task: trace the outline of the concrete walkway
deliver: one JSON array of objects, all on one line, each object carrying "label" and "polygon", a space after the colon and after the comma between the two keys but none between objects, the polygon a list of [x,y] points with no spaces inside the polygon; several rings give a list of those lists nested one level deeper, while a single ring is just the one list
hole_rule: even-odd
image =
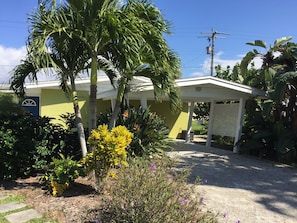
[{"label": "concrete walkway", "polygon": [[297,222],[297,169],[293,169],[286,165],[276,163],[254,157],[235,154],[227,150],[213,148],[209,148],[193,143],[185,144],[184,141],[180,141],[175,144],[176,151],[168,153],[172,156],[177,157],[180,161],[181,165],[189,166],[191,170],[190,182],[194,182],[197,177],[200,177],[202,184],[197,186],[197,189],[200,194],[206,209],[218,214],[218,222],[245,223],[293,223]]},{"label": "concrete walkway", "polygon": [[[24,209],[27,205],[24,203],[12,202],[8,202],[10,203],[0,204],[0,214],[7,213],[4,218],[9,221],[7,222],[14,223],[23,223],[37,218],[41,218],[43,216],[37,212],[33,209],[29,208],[24,210],[23,207]],[[3,200],[7,198],[9,196],[1,195],[0,193],[0,200]]]}]

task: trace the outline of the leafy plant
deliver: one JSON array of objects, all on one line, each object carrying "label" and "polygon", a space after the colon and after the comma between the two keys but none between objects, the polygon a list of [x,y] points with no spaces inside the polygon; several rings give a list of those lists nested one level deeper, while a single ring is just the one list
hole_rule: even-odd
[{"label": "leafy plant", "polygon": [[25,115],[14,115],[6,117],[2,116],[0,119],[0,179],[14,179],[23,176],[27,176],[31,174],[33,170],[32,166],[34,163],[33,156],[35,147],[31,137],[33,136],[33,129],[32,125],[34,121],[31,116]]},{"label": "leafy plant", "polygon": [[[78,161],[81,157],[81,153],[78,144],[79,143],[77,135],[74,128],[65,128],[60,125],[52,123],[53,118],[45,117],[40,117],[36,119],[30,114],[22,110],[21,106],[13,102],[11,97],[4,96],[0,96],[0,101],[5,101],[5,104],[11,112],[10,113],[4,112],[5,108],[1,106],[0,111],[0,179],[15,179],[18,177],[25,177],[44,170],[51,161],[53,157],[58,158],[60,153],[73,157]],[[72,122],[73,116],[68,114],[62,117],[66,123]]]},{"label": "leafy plant", "polygon": [[[256,40],[247,44],[265,49],[266,53],[262,53],[256,49],[247,53],[243,59],[240,66],[244,79],[243,83],[267,91],[269,99],[265,100],[250,100],[246,107],[247,111],[246,121],[246,125],[243,131],[243,136],[240,142],[243,145],[242,148],[246,148],[250,147],[250,151],[257,154],[280,161],[289,162],[296,162],[297,158],[296,153],[296,144],[294,139],[297,133],[296,96],[297,78],[297,74],[296,70],[297,66],[297,58],[296,54],[297,44],[290,41],[293,38],[289,36],[275,40],[274,44],[269,47],[263,40]],[[249,70],[249,66],[256,57],[261,57],[262,61],[262,67],[255,69],[251,72]]]},{"label": "leafy plant", "polygon": [[[116,125],[122,125],[126,127],[134,136],[130,145],[127,149],[127,152],[132,156],[143,156],[152,154],[157,153],[162,153],[164,148],[168,148],[168,137],[169,129],[165,125],[163,119],[155,113],[150,111],[150,108],[144,109],[139,108],[139,109],[129,107],[125,109],[122,109],[122,113],[118,117]],[[112,113],[108,112],[105,114],[101,113],[99,116],[98,121],[99,124],[104,124],[109,123],[110,118]]]},{"label": "leafy plant", "polygon": [[72,160],[72,158],[70,157],[65,158],[64,155],[60,154],[60,159],[55,158],[54,157],[52,162],[50,163],[49,168],[47,172],[41,179],[41,183],[47,184],[48,189],[49,187],[51,191],[53,196],[60,196],[63,194],[64,190],[71,186],[74,182],[79,176],[83,176],[84,174],[83,168],[81,166],[78,161]]},{"label": "leafy plant", "polygon": [[101,181],[107,174],[110,169],[115,167],[122,166],[127,166],[128,164],[126,160],[127,156],[126,148],[128,147],[132,140],[133,134],[127,130],[127,128],[123,126],[118,126],[109,131],[107,125],[99,125],[97,129],[92,130],[91,134],[88,140],[88,143],[92,149],[86,156],[82,158],[81,162],[85,167],[87,175],[88,174],[95,170],[96,180]]},{"label": "leafy plant", "polygon": [[210,215],[204,215],[201,211],[201,205],[199,195],[194,190],[194,186],[187,185],[186,181],[189,171],[187,170],[177,173],[172,169],[174,162],[167,157],[159,158],[150,159],[136,158],[130,161],[128,167],[116,169],[117,175],[113,178],[106,178],[103,183],[104,192],[108,194],[103,202],[103,209],[97,211],[98,217],[103,222],[123,222],[146,223],[154,223],[161,222],[168,223],[175,222],[179,223],[188,222],[203,222],[215,222],[215,218]]}]

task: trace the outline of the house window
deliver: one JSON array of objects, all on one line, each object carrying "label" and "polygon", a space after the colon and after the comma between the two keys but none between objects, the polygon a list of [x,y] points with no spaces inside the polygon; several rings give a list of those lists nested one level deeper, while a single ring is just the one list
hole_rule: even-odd
[{"label": "house window", "polygon": [[28,97],[25,99],[20,103],[22,107],[29,111],[35,118],[38,118],[40,114],[38,113],[40,113],[39,108],[39,97]]},{"label": "house window", "polygon": [[22,106],[26,106],[30,107],[34,106],[33,107],[37,106],[36,102],[32,99],[26,99],[22,102]]}]

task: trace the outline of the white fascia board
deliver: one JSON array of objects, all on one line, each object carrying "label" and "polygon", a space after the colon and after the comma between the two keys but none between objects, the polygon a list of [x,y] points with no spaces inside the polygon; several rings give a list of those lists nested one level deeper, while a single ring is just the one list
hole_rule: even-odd
[{"label": "white fascia board", "polygon": [[190,78],[180,79],[176,81],[177,85],[177,86],[182,87],[191,86],[195,86],[209,84],[229,89],[257,96],[267,97],[267,93],[265,91],[248,86],[233,82],[214,77],[208,76],[204,76],[202,77],[194,78]]},{"label": "white fascia board", "polygon": [[[41,81],[39,82],[31,83],[27,83],[25,84],[25,88],[29,89],[36,88],[59,88],[60,84],[60,82],[58,81]],[[84,79],[76,80],[75,83],[77,87],[77,88],[81,89],[82,88],[88,88],[90,84],[90,79],[88,78],[89,79]],[[98,76],[98,84],[101,85],[111,85],[108,77]]]},{"label": "white fascia board", "polygon": [[0,87],[0,92],[5,93],[14,93],[14,91],[10,89],[10,85],[6,84],[1,84]]},{"label": "white fascia board", "polygon": [[97,92],[97,99],[101,99],[106,100],[115,99],[117,95],[117,91],[116,89],[112,89],[110,90],[99,92]]}]

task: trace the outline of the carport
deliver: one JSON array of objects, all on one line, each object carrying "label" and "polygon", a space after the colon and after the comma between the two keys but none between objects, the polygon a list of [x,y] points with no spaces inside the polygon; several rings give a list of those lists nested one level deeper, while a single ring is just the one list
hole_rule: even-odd
[{"label": "carport", "polygon": [[[234,137],[234,141],[233,152],[238,152],[239,149],[236,143],[240,138],[241,134],[245,103],[247,99],[257,97],[266,97],[266,92],[255,88],[233,82],[210,76],[203,76],[203,77],[179,79],[175,81],[178,88],[179,86],[182,101],[188,103],[188,122],[185,142],[190,143],[190,137],[193,114],[195,102],[211,102],[210,110],[206,146],[210,147],[213,134],[214,135]],[[154,98],[152,84],[146,79],[135,82],[130,85],[131,88],[128,97],[140,98],[142,108],[147,108],[147,100]]]},{"label": "carport", "polygon": [[245,103],[247,99],[255,97],[266,97],[266,92],[261,90],[244,85],[214,77],[208,76],[206,77],[202,77],[177,80],[177,84],[180,88],[182,101],[188,101],[189,107],[189,114],[186,138],[186,142],[190,142],[190,135],[195,101],[196,102],[210,102],[210,110],[206,146],[210,148],[213,135],[226,136],[234,137],[233,152],[237,152],[240,150],[236,144],[241,136],[243,116],[244,114]]}]

